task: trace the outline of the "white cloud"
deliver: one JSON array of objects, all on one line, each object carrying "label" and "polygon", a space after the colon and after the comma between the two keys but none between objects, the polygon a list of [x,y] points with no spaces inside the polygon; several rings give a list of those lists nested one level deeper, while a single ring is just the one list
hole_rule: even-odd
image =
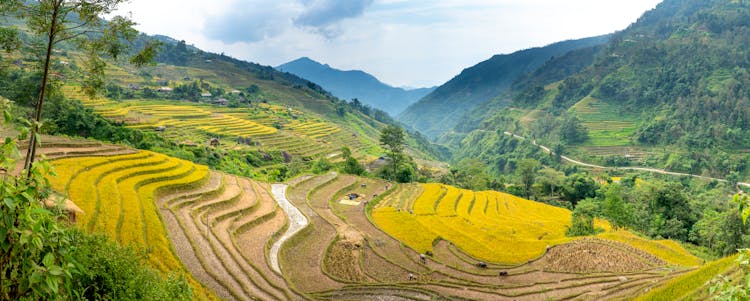
[{"label": "white cloud", "polygon": [[277,65],[302,56],[308,56],[339,69],[360,69],[373,74],[385,82],[397,86],[416,86],[439,85],[466,68],[499,53],[507,53],[526,48],[545,45],[558,41],[604,34],[625,28],[647,10],[653,8],[660,0],[470,0],[421,1],[417,0],[251,0],[220,0],[208,1],[186,0],[134,1],[125,7],[133,11],[133,18],[141,24],[138,28],[150,34],[166,34],[210,51],[224,52],[233,56],[268,65]]}]

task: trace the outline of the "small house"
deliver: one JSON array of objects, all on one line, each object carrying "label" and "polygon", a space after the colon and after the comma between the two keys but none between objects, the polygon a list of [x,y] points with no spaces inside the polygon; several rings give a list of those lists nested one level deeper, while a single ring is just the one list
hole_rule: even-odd
[{"label": "small house", "polygon": [[201,97],[205,98],[209,98],[213,95],[211,93],[205,92],[203,93],[201,93]]},{"label": "small house", "polygon": [[161,93],[170,93],[174,90],[172,88],[165,86],[161,86],[163,87],[160,87],[157,91]]},{"label": "small house", "polygon": [[227,106],[229,101],[228,100],[223,98],[220,98],[213,101],[213,103],[217,105],[223,106]]},{"label": "small house", "polygon": [[230,93],[233,94],[240,94],[241,92],[241,91],[234,89],[236,90],[231,90]]}]

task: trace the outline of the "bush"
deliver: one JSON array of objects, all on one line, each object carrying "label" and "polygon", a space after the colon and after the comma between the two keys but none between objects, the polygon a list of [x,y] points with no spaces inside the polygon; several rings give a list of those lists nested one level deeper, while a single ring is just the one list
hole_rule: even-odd
[{"label": "bush", "polygon": [[83,269],[74,278],[72,287],[76,297],[91,300],[188,300],[192,299],[192,291],[183,277],[175,275],[170,275],[165,278],[157,271],[143,264],[146,259],[145,254],[131,247],[120,246],[108,240],[104,235],[90,235],[79,233],[80,239],[77,243],[78,247],[75,253],[75,258]]},{"label": "bush", "polygon": [[594,227],[594,217],[596,214],[598,207],[594,200],[590,199],[585,199],[577,204],[572,214],[570,227],[566,233],[567,236],[585,236],[594,234],[598,231]]},{"label": "bush", "polygon": [[324,173],[328,171],[332,168],[332,166],[330,162],[327,158],[323,157],[322,157],[314,163],[312,167],[312,172],[316,174],[320,174]]}]

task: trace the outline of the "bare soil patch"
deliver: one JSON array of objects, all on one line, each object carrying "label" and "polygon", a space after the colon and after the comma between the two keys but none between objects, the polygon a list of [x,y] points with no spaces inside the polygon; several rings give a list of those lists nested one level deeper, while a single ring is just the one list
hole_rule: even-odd
[{"label": "bare soil patch", "polygon": [[603,243],[597,240],[593,240],[585,239],[553,247],[541,258],[539,263],[544,270],[550,271],[584,273],[605,272],[620,273],[641,271],[653,268],[654,266],[664,264],[649,257],[643,257],[645,252],[639,252],[619,247],[617,243]]},{"label": "bare soil patch", "polygon": [[370,280],[360,271],[358,262],[361,250],[363,246],[360,244],[349,241],[341,240],[336,240],[331,246],[324,260],[325,270],[333,276],[346,281],[355,282],[366,282]]}]

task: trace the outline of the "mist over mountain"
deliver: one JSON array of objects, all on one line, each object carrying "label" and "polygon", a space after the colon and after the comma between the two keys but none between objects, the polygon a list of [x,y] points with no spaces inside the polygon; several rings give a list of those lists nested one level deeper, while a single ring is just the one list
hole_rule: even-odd
[{"label": "mist over mountain", "polygon": [[384,111],[393,116],[398,115],[407,107],[432,91],[434,87],[428,88],[408,89],[393,87],[382,82],[373,76],[363,71],[357,70],[345,71],[333,68],[326,64],[322,64],[307,57],[303,57],[276,67],[280,71],[291,73],[316,83],[339,98],[348,100],[357,99],[363,103]]}]

